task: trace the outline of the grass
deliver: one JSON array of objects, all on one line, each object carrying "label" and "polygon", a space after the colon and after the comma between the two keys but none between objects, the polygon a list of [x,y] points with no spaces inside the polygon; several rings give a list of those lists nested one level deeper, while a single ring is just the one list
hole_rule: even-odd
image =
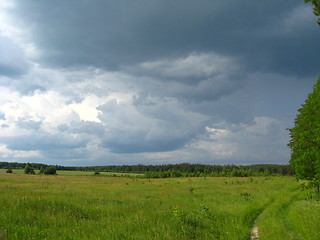
[{"label": "grass", "polygon": [[[59,172],[57,176],[25,175],[16,171],[15,175],[0,172],[0,239],[161,239],[249,239],[251,229],[258,216],[257,224],[261,232],[261,239],[285,239],[291,236],[296,237],[288,239],[317,239],[312,236],[319,236],[318,224],[319,218],[319,204],[315,201],[307,201],[301,198],[303,194],[299,189],[299,184],[289,177],[231,178],[187,178],[165,179],[147,179],[116,177],[71,176],[66,173]],[[277,234],[272,236],[269,227],[278,228]],[[300,214],[305,216],[300,218]]]},{"label": "grass", "polygon": [[294,238],[290,239],[319,239],[320,234],[320,230],[319,226],[320,222],[320,203],[312,201],[305,201],[301,199],[296,201],[288,208],[286,217],[285,221],[291,224],[289,226],[293,233]]}]

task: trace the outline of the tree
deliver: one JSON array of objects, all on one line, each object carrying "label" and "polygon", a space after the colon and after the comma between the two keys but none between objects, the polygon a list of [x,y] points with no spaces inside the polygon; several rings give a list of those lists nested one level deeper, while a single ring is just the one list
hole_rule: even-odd
[{"label": "tree", "polygon": [[44,169],[42,165],[39,172],[39,174],[44,174]]},{"label": "tree", "polygon": [[9,168],[9,169],[6,170],[6,173],[13,173],[13,170]]},{"label": "tree", "polygon": [[[314,6],[313,11],[316,16],[320,16],[320,0],[303,0],[306,2],[304,3],[311,2]],[[318,18],[317,22],[320,26],[320,18]]]},{"label": "tree", "polygon": [[26,174],[35,174],[34,170],[30,165],[28,162],[25,167],[24,172]]},{"label": "tree", "polygon": [[299,110],[294,123],[294,128],[288,129],[290,132],[291,139],[288,145],[291,149],[291,158],[290,163],[294,170],[296,175],[297,179],[304,179],[311,180],[315,183],[318,188],[318,193],[320,189],[320,76],[316,83],[313,87],[313,92],[309,94],[305,102]]},{"label": "tree", "polygon": [[52,167],[47,167],[45,171],[44,170],[44,174],[52,175],[56,175],[56,168]]}]

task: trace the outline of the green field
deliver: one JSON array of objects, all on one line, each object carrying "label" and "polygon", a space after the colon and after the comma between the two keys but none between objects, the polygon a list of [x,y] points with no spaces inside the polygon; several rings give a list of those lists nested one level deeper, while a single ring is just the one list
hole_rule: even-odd
[{"label": "green field", "polygon": [[311,200],[305,200],[306,192],[301,190],[300,184],[291,177],[221,178],[191,178],[147,179],[103,176],[97,177],[91,173],[86,176],[70,176],[70,172],[58,172],[58,176],[26,175],[18,171],[13,174],[6,174],[4,170],[0,174],[0,239],[138,239],[223,239],[242,240],[251,239],[250,234],[253,227],[258,227],[259,239],[319,239],[320,233],[320,206],[319,201]]}]

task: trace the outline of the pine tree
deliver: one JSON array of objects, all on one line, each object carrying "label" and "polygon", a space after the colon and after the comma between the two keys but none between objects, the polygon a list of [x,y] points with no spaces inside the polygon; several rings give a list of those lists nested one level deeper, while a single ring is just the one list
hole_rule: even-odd
[{"label": "pine tree", "polygon": [[293,128],[289,129],[290,133],[291,139],[288,145],[291,149],[291,158],[290,163],[294,170],[298,179],[305,179],[314,181],[318,187],[319,191],[320,177],[320,76],[316,83],[313,87],[313,92],[309,94],[305,102],[299,110],[296,118],[295,123]]}]

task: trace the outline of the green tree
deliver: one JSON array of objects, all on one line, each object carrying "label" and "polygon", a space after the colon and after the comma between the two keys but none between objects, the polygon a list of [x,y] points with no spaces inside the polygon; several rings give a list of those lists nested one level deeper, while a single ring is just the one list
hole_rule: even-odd
[{"label": "green tree", "polygon": [[29,163],[27,163],[25,167],[24,172],[26,174],[35,174],[35,172],[33,168],[31,167]]},{"label": "green tree", "polygon": [[44,169],[42,165],[39,172],[39,174],[44,174]]},{"label": "green tree", "polygon": [[313,92],[309,94],[305,102],[299,110],[295,120],[293,128],[289,129],[290,133],[291,139],[288,145],[291,149],[291,158],[290,163],[295,172],[297,179],[303,179],[312,180],[316,184],[319,192],[320,176],[320,76],[316,83],[313,87]]},{"label": "green tree", "polygon": [[[311,2],[314,6],[313,11],[316,16],[320,16],[320,0],[303,0],[306,2],[304,3]],[[317,22],[320,26],[320,18],[318,18]]]},{"label": "green tree", "polygon": [[54,167],[47,167],[45,171],[44,170],[44,174],[52,175],[56,175],[56,168]]}]

